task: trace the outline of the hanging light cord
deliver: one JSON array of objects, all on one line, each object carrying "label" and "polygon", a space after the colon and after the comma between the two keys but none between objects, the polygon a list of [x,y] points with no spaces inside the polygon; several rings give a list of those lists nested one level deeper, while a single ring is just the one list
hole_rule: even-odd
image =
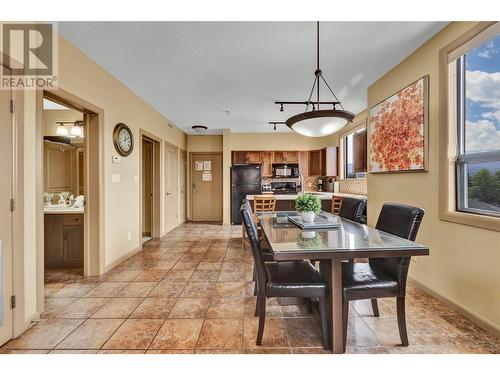
[{"label": "hanging light cord", "polygon": [[319,78],[321,77],[326,86],[333,96],[336,102],[338,102],[339,106],[344,110],[344,108],[333,91],[328,83],[325,78],[324,78],[320,69],[320,38],[319,21],[317,21],[317,63],[317,69],[315,72],[315,77],[306,106],[305,112],[307,112],[311,103],[313,104],[313,110],[314,108],[314,104],[311,100],[315,87],[317,92],[317,108],[319,111],[320,101],[320,83]]}]

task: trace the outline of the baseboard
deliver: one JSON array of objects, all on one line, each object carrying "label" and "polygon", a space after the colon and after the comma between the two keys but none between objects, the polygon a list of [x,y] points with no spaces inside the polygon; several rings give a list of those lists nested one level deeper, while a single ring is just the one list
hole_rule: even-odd
[{"label": "baseboard", "polygon": [[496,336],[500,338],[500,327],[494,323],[487,319],[477,315],[472,311],[466,307],[453,301],[442,295],[428,288],[418,281],[411,277],[408,277],[409,280],[419,288],[444,303],[457,312],[463,315],[482,328]]},{"label": "baseboard", "polygon": [[118,258],[109,264],[105,265],[104,269],[104,273],[107,272],[121,263],[130,257],[141,251],[141,246],[135,248],[123,255]]}]

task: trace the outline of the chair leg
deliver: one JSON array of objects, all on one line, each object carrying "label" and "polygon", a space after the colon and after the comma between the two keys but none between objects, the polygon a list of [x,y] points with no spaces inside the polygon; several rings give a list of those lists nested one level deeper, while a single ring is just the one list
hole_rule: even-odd
[{"label": "chair leg", "polygon": [[379,313],[378,304],[377,299],[371,299],[371,303],[374,317],[378,317],[380,316]]},{"label": "chair leg", "polygon": [[256,270],[254,265],[253,272],[254,289],[253,295],[256,296],[257,296],[258,292],[258,287],[257,283]]},{"label": "chair leg", "polygon": [[344,299],[343,304],[342,314],[343,330],[343,343],[344,353],[346,349],[347,335],[348,322],[349,312],[349,301]]},{"label": "chair leg", "polygon": [[397,297],[396,306],[397,304],[397,315],[399,332],[402,344],[405,347],[409,345],[406,326],[405,309],[405,297]]},{"label": "chair leg", "polygon": [[266,308],[266,297],[262,295],[260,295],[256,298],[258,299],[259,313],[259,323],[257,337],[256,341],[256,345],[260,345],[262,344],[262,340],[264,329],[265,322]]},{"label": "chair leg", "polygon": [[259,316],[259,307],[260,301],[259,296],[257,296],[255,310],[254,316],[257,317]]},{"label": "chair leg", "polygon": [[329,344],[328,341],[328,323],[327,310],[328,312],[327,305],[327,298],[319,298],[319,309],[321,321],[322,335],[322,342],[324,350],[328,349]]}]

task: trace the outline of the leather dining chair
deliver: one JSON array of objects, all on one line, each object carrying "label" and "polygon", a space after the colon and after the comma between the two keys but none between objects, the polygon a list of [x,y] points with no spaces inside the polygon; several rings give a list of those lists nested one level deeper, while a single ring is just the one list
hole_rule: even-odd
[{"label": "leather dining chair", "polygon": [[[342,264],[343,290],[343,321],[344,349],[346,345],[349,305],[349,301],[371,299],[374,316],[379,316],[377,298],[396,298],[396,302],[398,326],[401,341],[403,346],[409,346],[406,326],[405,307],[406,285],[409,266],[411,257],[370,258],[368,263],[357,263],[351,262]],[[376,229],[413,241],[416,237],[424,214],[424,209],[401,204],[385,203],[382,208],[376,225]]]},{"label": "leather dining chair", "polygon": [[[253,200],[253,212],[255,217],[258,212],[275,212],[276,204],[276,197],[273,195],[254,195]],[[246,238],[244,229],[242,225],[242,240],[243,246],[245,246]],[[249,207],[251,207],[249,201],[245,198],[242,203],[247,203]]]},{"label": "leather dining chair", "polygon": [[361,199],[349,197],[342,198],[342,204],[339,211],[338,216],[360,223],[362,223],[363,219],[363,213],[366,207],[367,202],[366,199]]},{"label": "leather dining chair", "polygon": [[326,349],[328,345],[328,337],[327,306],[328,286],[327,282],[313,266],[307,261],[299,261],[265,262],[263,255],[261,244],[251,210],[243,203],[240,209],[240,214],[251,246],[257,277],[257,282],[259,286],[257,293],[256,312],[258,313],[259,321],[256,344],[261,346],[264,329],[266,310],[266,299],[272,297],[281,297],[318,298],[322,332],[323,345]]}]

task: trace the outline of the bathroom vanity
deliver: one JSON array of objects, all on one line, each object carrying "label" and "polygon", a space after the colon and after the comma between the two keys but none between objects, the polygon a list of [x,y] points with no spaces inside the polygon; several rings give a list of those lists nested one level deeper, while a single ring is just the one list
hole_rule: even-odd
[{"label": "bathroom vanity", "polygon": [[84,236],[84,219],[83,208],[77,208],[49,206],[44,208],[44,228],[45,234],[44,238],[45,260],[45,266],[48,268],[83,268]]}]

